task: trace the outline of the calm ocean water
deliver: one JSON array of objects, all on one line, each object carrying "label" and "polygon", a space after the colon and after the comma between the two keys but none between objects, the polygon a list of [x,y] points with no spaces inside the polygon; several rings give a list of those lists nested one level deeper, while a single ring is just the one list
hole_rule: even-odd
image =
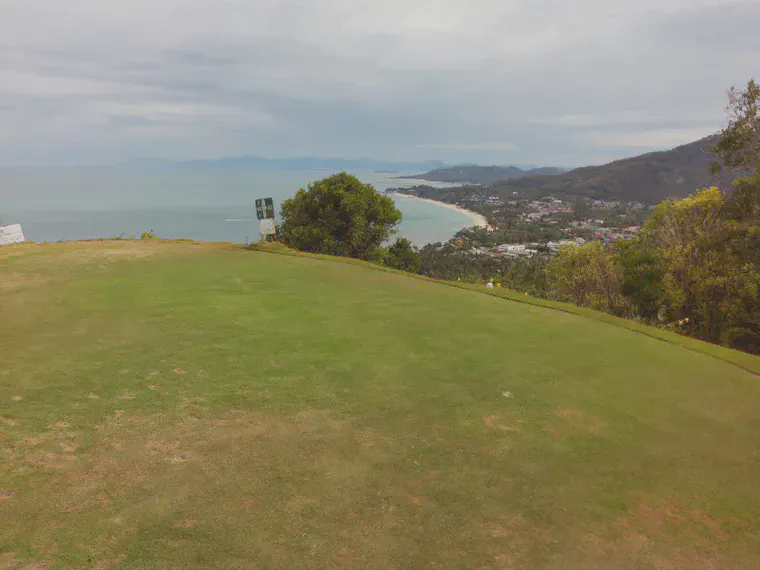
[{"label": "calm ocean water", "polygon": [[[278,210],[281,202],[312,181],[330,175],[325,171],[194,172],[181,170],[139,171],[118,168],[90,168],[86,169],[0,169],[0,220],[4,223],[22,222],[27,239],[37,242],[110,237],[137,237],[144,231],[153,229],[158,236],[168,238],[189,238],[205,241],[230,241],[240,243],[259,239],[258,225],[255,219],[254,200],[260,197],[273,197]],[[399,233],[419,245],[448,239],[461,228],[472,225],[472,221],[466,214],[432,204],[401,198],[396,203],[404,215]],[[391,177],[399,175],[359,170],[355,173],[362,181],[373,183],[378,190],[408,185]]]}]

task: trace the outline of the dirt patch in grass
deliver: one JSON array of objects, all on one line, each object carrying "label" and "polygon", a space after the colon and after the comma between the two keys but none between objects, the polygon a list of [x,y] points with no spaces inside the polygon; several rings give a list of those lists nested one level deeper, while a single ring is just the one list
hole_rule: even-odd
[{"label": "dirt patch in grass", "polygon": [[70,248],[64,254],[68,260],[79,261],[90,261],[100,259],[114,259],[118,258],[137,259],[153,256],[161,252],[161,248],[151,244],[122,240],[113,240],[115,241],[97,243],[89,242],[73,242],[69,244]]},{"label": "dirt patch in grass", "polygon": [[[638,502],[609,526],[596,532],[585,532],[580,535],[578,556],[573,558],[584,567],[600,567],[614,569],[639,568],[650,568],[666,570],[715,569],[746,569],[757,568],[760,563],[760,556],[749,543],[742,556],[738,544],[746,537],[749,526],[746,522],[730,515],[720,518],[703,510],[689,508],[675,498],[664,498],[645,502]],[[730,555],[727,548],[730,544],[734,548]]]},{"label": "dirt patch in grass", "polygon": [[558,437],[562,437],[579,434],[584,435],[597,435],[603,431],[605,424],[602,420],[584,411],[575,409],[559,409],[554,412],[554,416],[560,421],[551,422],[546,428],[545,431],[550,434]]},{"label": "dirt patch in grass", "polygon": [[503,518],[495,524],[491,531],[492,536],[496,538],[507,538],[515,536],[524,529],[526,522],[524,518],[520,513],[517,513]]},{"label": "dirt patch in grass", "polygon": [[722,516],[699,509],[690,508],[674,497],[633,502],[625,514],[599,526],[569,526],[563,529],[547,525],[545,520],[530,520],[518,512],[499,517],[482,528],[492,537],[492,543],[482,542],[492,561],[486,568],[602,568],[612,570],[635,568],[662,570],[722,569],[726,568],[748,570],[760,567],[760,554],[753,539],[751,525],[729,513]]},{"label": "dirt patch in grass", "polygon": [[518,422],[510,425],[503,422],[500,416],[496,415],[492,415],[484,418],[485,425],[489,428],[496,429],[501,431],[505,431],[518,432],[522,430]]},{"label": "dirt patch in grass", "polygon": [[648,503],[642,503],[635,507],[627,514],[615,522],[616,526],[626,530],[631,529],[636,532],[642,532],[650,536],[655,536],[665,531],[674,530],[679,534],[685,535],[693,543],[707,542],[711,543],[728,541],[731,537],[730,533],[732,528],[745,528],[749,525],[744,521],[732,517],[731,521],[720,521],[703,510],[697,509],[689,509],[672,498],[668,498]]}]

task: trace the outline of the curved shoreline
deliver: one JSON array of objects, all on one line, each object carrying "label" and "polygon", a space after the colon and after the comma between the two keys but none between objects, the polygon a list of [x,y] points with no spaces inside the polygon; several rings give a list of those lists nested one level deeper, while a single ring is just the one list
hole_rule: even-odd
[{"label": "curved shoreline", "polygon": [[431,199],[395,192],[386,192],[386,195],[397,197],[401,197],[421,201],[431,203],[439,206],[458,211],[469,216],[475,223],[472,225],[479,227],[483,227],[489,230],[492,229],[487,220],[484,216],[480,214],[457,205]]}]

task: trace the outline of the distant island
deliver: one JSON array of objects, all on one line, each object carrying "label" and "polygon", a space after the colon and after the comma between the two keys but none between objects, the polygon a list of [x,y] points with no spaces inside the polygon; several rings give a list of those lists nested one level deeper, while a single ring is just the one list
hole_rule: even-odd
[{"label": "distant island", "polygon": [[123,166],[151,169],[151,170],[169,168],[202,171],[234,171],[257,170],[318,170],[335,171],[368,170],[380,173],[390,173],[424,171],[441,168],[445,166],[441,161],[435,160],[399,162],[368,158],[333,158],[311,157],[267,158],[252,155],[248,156],[226,157],[182,161],[144,160],[131,160]]},{"label": "distant island", "polygon": [[405,176],[399,178],[440,182],[480,184],[537,175],[553,175],[563,173],[565,169],[554,167],[544,167],[528,169],[523,169],[516,166],[491,166],[469,165],[461,165],[457,166],[438,168],[422,174]]}]

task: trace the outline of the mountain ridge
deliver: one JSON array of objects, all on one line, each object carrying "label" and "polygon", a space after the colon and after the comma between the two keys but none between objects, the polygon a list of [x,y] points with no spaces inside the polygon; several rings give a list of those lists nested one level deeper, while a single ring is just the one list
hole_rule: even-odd
[{"label": "mountain ridge", "polygon": [[514,193],[530,197],[551,194],[563,194],[568,197],[580,197],[610,200],[639,201],[646,203],[656,203],[669,198],[683,198],[700,188],[714,185],[727,190],[732,180],[740,174],[726,170],[713,174],[711,168],[714,160],[707,150],[718,139],[716,134],[668,150],[651,152],[601,165],[580,167],[557,175],[543,175],[522,177],[493,183],[490,189],[495,193],[505,197]]}]

